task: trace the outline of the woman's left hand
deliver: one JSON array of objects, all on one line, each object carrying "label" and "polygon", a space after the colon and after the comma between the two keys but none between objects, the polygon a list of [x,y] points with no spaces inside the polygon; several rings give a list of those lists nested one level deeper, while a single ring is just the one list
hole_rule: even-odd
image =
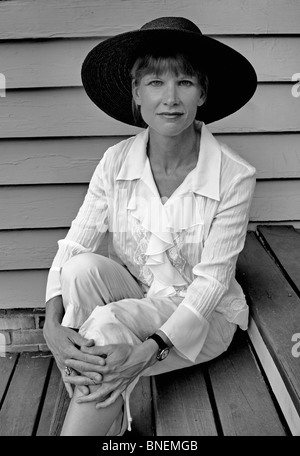
[{"label": "woman's left hand", "polygon": [[[155,342],[150,340],[138,345],[122,344],[114,344],[103,346],[81,347],[82,352],[89,354],[105,357],[106,364],[102,366],[99,365],[97,370],[102,374],[103,379],[97,390],[92,393],[77,399],[77,403],[86,402],[96,402],[96,408],[103,408],[112,404],[122,393],[133,380],[144,370],[151,365],[155,363],[156,359],[157,346]],[[90,364],[80,361],[72,359],[65,360],[65,365],[74,369],[82,374],[91,371]],[[82,385],[82,376],[69,376],[66,381],[75,385]]]}]

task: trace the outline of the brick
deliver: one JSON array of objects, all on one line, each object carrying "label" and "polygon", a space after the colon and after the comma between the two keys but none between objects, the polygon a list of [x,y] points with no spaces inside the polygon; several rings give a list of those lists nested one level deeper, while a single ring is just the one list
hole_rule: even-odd
[{"label": "brick", "polygon": [[20,317],[32,316],[34,311],[34,309],[22,308],[20,309],[7,309],[6,315],[9,317],[17,317],[22,316]]},{"label": "brick", "polygon": [[5,331],[0,331],[0,344],[2,345],[6,345],[11,344],[11,337],[9,332]]},{"label": "brick", "polygon": [[36,329],[32,330],[26,330],[14,331],[12,334],[12,344],[18,345],[37,344],[44,344],[45,340],[43,336],[43,331],[39,329]]},{"label": "brick", "polygon": [[45,308],[36,308],[32,309],[33,314],[36,314],[45,315]]},{"label": "brick", "polygon": [[0,358],[3,357],[5,357],[7,352],[7,347],[6,345],[2,345],[1,342],[1,338],[0,340]]},{"label": "brick", "polygon": [[40,351],[47,352],[51,353],[50,352],[50,350],[47,344],[39,344],[39,346],[38,346]]},{"label": "brick", "polygon": [[43,315],[36,315],[38,316],[34,316],[35,320],[35,325],[36,329],[42,329],[44,326],[45,316]]},{"label": "brick", "polygon": [[37,327],[42,329],[44,326],[45,318],[44,316],[40,316],[39,318],[38,325]]},{"label": "brick", "polygon": [[[12,353],[31,352],[39,352],[39,348],[37,344],[33,344],[31,345],[9,345],[4,347],[6,353]],[[1,352],[1,345],[0,347],[0,354]]]},{"label": "brick", "polygon": [[27,329],[31,329],[35,328],[35,322],[33,316],[29,317],[30,316],[22,317],[23,316],[9,317],[7,316],[3,318],[0,318],[0,330],[12,330]]}]

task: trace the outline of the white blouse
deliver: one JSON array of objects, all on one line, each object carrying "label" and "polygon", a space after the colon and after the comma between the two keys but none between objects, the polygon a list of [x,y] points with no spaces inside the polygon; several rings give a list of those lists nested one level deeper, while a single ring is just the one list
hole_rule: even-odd
[{"label": "white blouse", "polygon": [[178,296],[183,298],[177,309],[160,329],[168,336],[177,350],[193,362],[201,349],[208,332],[211,315],[215,311],[222,312],[228,321],[236,323],[243,329],[248,329],[248,308],[242,289],[235,279],[235,268],[238,255],[243,248],[248,224],[249,211],[255,186],[255,169],[228,147],[218,143],[203,123],[195,122],[201,133],[198,163],[168,200],[162,201],[155,183],[146,151],[149,133],[148,129],[108,149],[95,170],[83,203],[65,239],[58,241],[59,248],[49,272],[46,294],[46,301],[61,293],[60,272],[63,264],[73,256],[81,253],[97,251],[107,230],[110,238],[109,256],[127,267],[143,289],[146,298]]}]

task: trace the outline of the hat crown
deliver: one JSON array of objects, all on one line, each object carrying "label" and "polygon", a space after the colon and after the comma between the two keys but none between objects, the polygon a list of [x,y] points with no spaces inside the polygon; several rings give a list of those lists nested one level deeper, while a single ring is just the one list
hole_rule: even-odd
[{"label": "hat crown", "polygon": [[160,29],[161,30],[169,29],[197,33],[202,35],[200,29],[191,21],[185,18],[181,17],[160,17],[149,22],[143,25],[140,30]]}]

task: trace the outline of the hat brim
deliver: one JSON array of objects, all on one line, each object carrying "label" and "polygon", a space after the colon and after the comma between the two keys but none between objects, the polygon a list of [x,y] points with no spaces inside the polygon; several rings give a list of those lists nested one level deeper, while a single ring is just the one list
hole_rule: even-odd
[{"label": "hat brim", "polygon": [[88,96],[100,109],[113,118],[126,124],[138,126],[132,114],[132,95],[130,71],[138,55],[165,43],[172,43],[173,48],[185,49],[198,55],[199,67],[204,69],[208,77],[209,84],[207,102],[197,110],[196,119],[203,121],[207,124],[223,118],[237,111],[248,102],[255,92],[257,85],[257,78],[254,68],[245,57],[230,47],[210,37],[199,33],[169,29],[163,30],[148,29],[128,32],[110,38],[100,43],[90,51],[83,62],[81,74],[83,85]]}]

